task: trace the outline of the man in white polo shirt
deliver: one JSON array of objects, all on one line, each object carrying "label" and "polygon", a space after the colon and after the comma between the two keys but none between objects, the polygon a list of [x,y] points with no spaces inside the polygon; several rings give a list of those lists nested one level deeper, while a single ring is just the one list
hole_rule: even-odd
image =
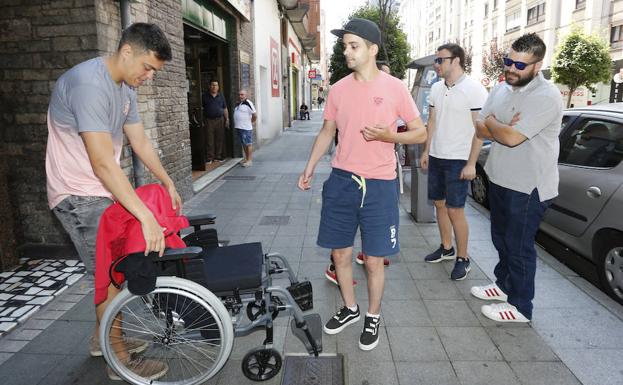
[{"label": "man in white polo shirt", "polygon": [[[464,210],[469,181],[475,177],[475,166],[482,144],[475,134],[475,123],[487,97],[487,91],[482,85],[465,75],[465,52],[458,44],[444,44],[437,49],[434,67],[437,73],[443,80],[432,85],[430,96],[430,110],[428,122],[428,138],[421,159],[421,167],[428,170],[428,195],[435,205],[441,240],[441,244],[438,249],[425,257],[425,262],[436,263],[445,260],[455,260],[455,266],[451,273],[451,279],[458,280],[465,279],[470,269],[470,261],[467,254],[468,228]],[[452,245],[452,231],[455,235],[457,250]]]},{"label": "man in white polo shirt", "polygon": [[239,92],[240,101],[236,106],[234,110],[234,124],[241,142],[245,156],[245,160],[240,164],[244,167],[248,167],[252,165],[252,136],[253,124],[256,120],[256,111],[252,102],[247,99],[247,91],[242,88]]}]

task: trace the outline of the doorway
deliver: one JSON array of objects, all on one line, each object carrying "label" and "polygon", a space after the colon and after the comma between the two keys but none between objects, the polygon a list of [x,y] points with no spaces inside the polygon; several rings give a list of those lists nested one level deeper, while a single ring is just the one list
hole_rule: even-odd
[{"label": "doorway", "polygon": [[[222,39],[200,30],[188,24],[184,24],[184,34],[187,92],[190,139],[191,143],[192,177],[194,181],[204,174],[217,168],[224,163],[216,162],[208,163],[206,126],[204,120],[203,100],[205,95],[210,92],[210,81],[214,79],[218,81],[220,87],[219,92],[224,95],[227,106],[231,105],[230,85],[229,44]],[[226,159],[232,157],[233,151],[232,145],[231,130],[226,130],[224,142],[224,155]]]}]

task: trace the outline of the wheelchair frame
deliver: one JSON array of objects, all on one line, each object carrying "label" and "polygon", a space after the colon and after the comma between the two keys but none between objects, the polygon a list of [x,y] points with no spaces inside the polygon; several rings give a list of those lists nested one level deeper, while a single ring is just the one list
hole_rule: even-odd
[{"label": "wheelchair frame", "polygon": [[[279,352],[273,348],[273,320],[282,312],[293,317],[291,324],[293,329],[298,328],[303,331],[302,337],[297,335],[304,343],[309,353],[318,356],[322,349],[321,333],[317,333],[315,338],[308,322],[321,321],[317,315],[304,315],[301,305],[307,310],[312,307],[311,283],[305,282],[299,283],[286,258],[276,253],[264,254],[261,284],[258,288],[241,291],[212,292],[200,284],[186,278],[185,261],[191,261],[202,253],[201,247],[188,247],[181,249],[169,249],[162,258],[153,257],[153,262],[163,264],[174,262],[177,276],[158,276],[155,291],[145,296],[135,296],[125,287],[109,304],[102,318],[99,335],[103,355],[110,367],[123,379],[134,384],[169,384],[190,385],[203,383],[218,373],[225,364],[232,350],[234,337],[248,335],[263,327],[266,335],[262,345],[248,352],[242,361],[242,370],[246,377],[255,381],[269,380],[280,372],[282,361]],[[174,366],[180,371],[197,372],[192,377],[177,379],[156,379],[142,377],[131,370],[117,357],[111,331],[118,322],[129,323],[128,319],[136,319],[137,325],[132,323],[128,329],[143,340],[149,338],[154,351],[160,352],[157,359],[168,360],[169,371]],[[187,218],[197,232],[204,225],[214,223],[214,216],[196,216]],[[272,275],[287,273],[291,285],[288,289],[272,285]],[[213,365],[204,368],[200,358],[212,358]],[[198,345],[182,354],[181,350],[194,341]],[[197,314],[208,317],[202,321],[193,319]],[[182,358],[169,360],[168,356],[176,353]],[[151,332],[137,329],[153,325]],[[290,290],[295,293],[302,290],[303,294],[294,298]],[[181,298],[184,306],[177,306]],[[196,338],[185,338],[184,333]],[[169,303],[175,297],[175,306]],[[196,354],[203,355],[198,358],[191,358]],[[185,304],[192,300],[193,306]],[[185,358],[191,363],[182,363]],[[214,336],[218,330],[218,339]]]}]

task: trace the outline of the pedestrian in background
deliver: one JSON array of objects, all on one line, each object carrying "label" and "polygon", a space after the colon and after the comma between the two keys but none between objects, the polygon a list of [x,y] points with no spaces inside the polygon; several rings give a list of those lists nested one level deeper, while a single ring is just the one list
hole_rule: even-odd
[{"label": "pedestrian in background", "polygon": [[225,128],[229,126],[229,114],[225,98],[223,94],[219,92],[219,81],[213,78],[210,82],[210,90],[203,95],[203,110],[205,126],[206,139],[207,163],[211,163],[215,160],[221,162],[224,160],[225,134]]},{"label": "pedestrian in background", "polygon": [[247,97],[247,91],[243,89],[239,90],[239,101],[234,110],[234,127],[236,128],[243,150],[245,157],[241,164],[244,167],[248,167],[252,165],[253,141],[253,124],[256,120],[256,111],[252,102]]},{"label": "pedestrian in background", "polygon": [[[338,126],[340,138],[332,163],[333,169],[323,188],[321,217],[317,244],[321,247],[329,248],[334,261],[344,306],[322,328],[326,334],[337,334],[360,319],[360,310],[355,297],[352,279],[352,254],[354,239],[359,227],[362,240],[362,250],[367,256],[365,263],[368,281],[368,307],[359,341],[359,349],[370,350],[379,344],[381,301],[384,289],[384,256],[399,253],[398,190],[394,149],[394,143],[419,143],[425,141],[425,128],[412,98],[402,81],[378,70],[376,60],[381,42],[380,30],[376,24],[368,20],[353,17],[342,29],[331,32],[342,39],[347,66],[354,72],[332,85],[324,113],[324,123],[315,141],[307,164],[298,181],[298,187],[303,190],[310,189],[315,167],[331,145]],[[397,133],[395,122],[400,115],[407,122],[408,132]]]},{"label": "pedestrian in background", "polygon": [[[65,73],[56,81],[48,109],[48,138],[46,154],[47,195],[50,207],[70,236],[89,276],[95,273],[95,244],[100,216],[116,200],[140,221],[146,246],[145,254],[152,251],[163,254],[165,245],[163,230],[152,213],[137,195],[120,166],[120,158],[125,133],[133,151],[168,191],[174,209],[181,210],[181,199],[171,179],[163,167],[148,137],[138,114],[135,89],[155,75],[172,57],[170,45],[162,30],[154,24],[136,23],[123,30],[117,52],[109,57],[100,57],[78,64]],[[154,380],[163,376],[168,370],[167,364],[158,360],[147,359],[137,354],[147,349],[147,342],[122,336],[121,327],[111,330],[111,342],[116,338],[115,351],[122,362],[139,376]],[[89,351],[92,356],[102,356],[99,340],[99,323],[108,305],[121,290],[110,284],[106,301],[96,304],[96,328],[90,339]],[[116,381],[121,379],[108,367],[108,377]]]},{"label": "pedestrian in background", "polygon": [[306,102],[303,102],[300,107],[299,110],[300,119],[303,120],[310,120],[309,108],[308,107],[305,103]]},{"label": "pedestrian in background", "polygon": [[563,108],[559,90],[554,84],[546,80],[540,71],[547,47],[537,34],[531,33],[522,36],[513,43],[507,57],[503,58],[505,82],[498,85],[492,90],[479,116],[478,137],[493,141],[485,169],[490,181],[489,189],[492,239],[499,256],[499,261],[494,270],[496,280],[493,284],[471,288],[471,294],[480,299],[503,301],[499,303],[481,306],[481,311],[488,318],[501,322],[529,322],[532,317],[536,267],[535,236],[546,209],[558,194],[558,173],[559,137]]},{"label": "pedestrian in background", "polygon": [[[425,257],[425,262],[436,263],[446,260],[455,260],[455,264],[450,276],[451,280],[464,280],[470,270],[470,260],[467,253],[469,229],[464,210],[470,180],[474,179],[476,173],[475,166],[483,141],[477,137],[475,127],[479,114],[488,96],[486,89],[478,82],[465,75],[465,50],[458,45],[449,43],[438,47],[434,61],[434,69],[443,80],[432,85],[430,95],[427,142],[420,159],[421,168],[428,171],[428,197],[434,203],[441,242],[439,248]],[[452,243],[452,232],[456,240],[456,253]]]}]

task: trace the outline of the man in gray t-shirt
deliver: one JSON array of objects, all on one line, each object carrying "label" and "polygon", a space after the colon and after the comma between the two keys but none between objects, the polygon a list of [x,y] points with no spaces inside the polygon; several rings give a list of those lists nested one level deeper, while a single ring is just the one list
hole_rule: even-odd
[{"label": "man in gray t-shirt", "polygon": [[504,61],[506,82],[496,86],[489,96],[480,114],[478,125],[478,136],[494,141],[485,168],[490,180],[489,196],[490,200],[492,240],[499,254],[499,261],[494,270],[496,282],[490,285],[472,288],[471,293],[479,299],[505,301],[501,303],[482,306],[481,311],[488,318],[501,322],[529,322],[532,317],[536,263],[535,236],[545,211],[554,197],[558,195],[558,173],[557,162],[559,150],[559,134],[562,116],[562,100],[558,89],[544,78],[540,71],[546,49],[544,42],[535,34],[525,34],[515,41]]},{"label": "man in gray t-shirt", "polygon": [[[140,221],[146,246],[145,254],[152,251],[163,254],[165,246],[163,230],[152,213],[137,195],[120,166],[120,155],[125,133],[133,151],[168,191],[174,208],[181,209],[181,199],[171,179],[160,162],[138,116],[135,88],[153,77],[172,57],[170,45],[162,30],[156,24],[136,23],[124,30],[116,53],[109,57],[96,58],[76,65],[58,79],[53,90],[48,111],[48,140],[46,154],[47,193],[50,207],[70,236],[89,274],[95,274],[95,242],[100,217],[114,198]],[[131,368],[138,376],[155,380],[167,373],[166,363],[135,356],[147,348],[147,342],[122,336],[120,327],[110,329],[110,339],[124,342],[115,346],[115,352],[122,363]],[[99,323],[109,303],[120,291],[110,284],[105,302],[96,304],[96,329],[90,340],[90,352],[92,356],[102,356],[98,335]],[[111,379],[120,379],[109,367],[108,374]]]}]

